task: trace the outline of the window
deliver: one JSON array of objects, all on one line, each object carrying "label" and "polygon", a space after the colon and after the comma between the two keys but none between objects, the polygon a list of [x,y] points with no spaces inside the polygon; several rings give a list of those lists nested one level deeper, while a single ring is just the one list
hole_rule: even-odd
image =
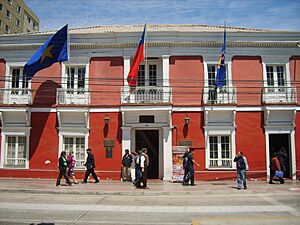
[{"label": "window", "polygon": [[268,92],[276,92],[275,88],[278,88],[277,92],[285,92],[285,90],[287,89],[283,88],[287,86],[286,81],[286,76],[284,66],[280,65],[267,65],[266,68],[267,76],[267,80]]},{"label": "window", "polygon": [[71,92],[78,91],[78,93],[83,93],[85,88],[86,70],[85,66],[79,66],[77,67],[67,67],[67,86],[68,92]]},{"label": "window", "polygon": [[64,137],[63,142],[63,150],[67,152],[67,154],[71,151],[75,152],[74,153],[75,158],[76,162],[75,168],[84,168],[85,156],[85,148],[86,150],[85,143],[85,138],[83,137]]},{"label": "window", "polygon": [[3,6],[0,2],[0,11],[3,11]]},{"label": "window", "polygon": [[9,10],[7,10],[6,16],[8,20],[11,20],[11,14]]},{"label": "window", "polygon": [[31,19],[27,14],[27,21],[30,25],[31,22]]},{"label": "window", "polygon": [[147,72],[146,74],[145,65],[140,65],[139,69],[138,78],[137,82],[138,86],[154,86],[152,87],[158,86],[157,78],[158,74],[158,65],[154,63],[148,63],[147,66],[148,70],[148,74]]},{"label": "window", "polygon": [[16,19],[16,25],[18,28],[20,24],[20,20],[18,19]]},{"label": "window", "polygon": [[7,24],[6,26],[6,33],[9,34],[10,32],[10,28]]},{"label": "window", "polygon": [[11,5],[12,5],[12,0],[7,0],[8,4]]},{"label": "window", "polygon": [[[25,73],[24,75],[23,68],[12,68],[11,88],[14,89],[28,89],[29,80],[27,78]],[[19,91],[17,90],[11,90],[14,91]],[[22,91],[27,91],[25,90],[24,90]]]},{"label": "window", "polygon": [[230,136],[209,136],[209,168],[232,168],[232,154],[231,147]]},{"label": "window", "polygon": [[0,19],[0,28],[2,25],[2,21]]},{"label": "window", "polygon": [[26,166],[27,159],[26,156],[26,136],[6,136],[6,149],[4,159],[4,167],[18,167],[25,168]]},{"label": "window", "polygon": [[19,14],[21,11],[21,7],[18,5],[17,4],[16,10]]},{"label": "window", "polygon": [[[207,68],[208,72],[207,70],[208,74],[208,86],[215,86],[216,77],[217,71],[217,65],[208,65]],[[228,69],[226,67],[226,74],[225,85],[223,86],[226,86],[228,82],[227,81],[228,77],[227,79],[227,73]]]}]

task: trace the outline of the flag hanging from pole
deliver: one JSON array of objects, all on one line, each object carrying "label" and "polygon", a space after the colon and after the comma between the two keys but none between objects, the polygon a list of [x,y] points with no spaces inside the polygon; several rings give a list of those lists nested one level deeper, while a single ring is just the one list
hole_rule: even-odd
[{"label": "flag hanging from pole", "polygon": [[225,62],[226,44],[226,28],[224,28],[224,42],[221,50],[219,54],[219,56],[217,68],[217,72],[215,86],[218,88],[223,87],[226,83],[226,67]]},{"label": "flag hanging from pole", "polygon": [[47,40],[35,53],[29,61],[25,64],[24,69],[25,73],[27,74],[27,78],[31,79],[36,73],[37,72],[52,65],[54,63],[68,60],[68,25],[66,25]]},{"label": "flag hanging from pole", "polygon": [[130,70],[127,77],[127,80],[129,87],[136,87],[137,83],[137,79],[139,68],[140,63],[145,60],[144,59],[145,55],[144,54],[144,47],[146,28],[146,24],[144,25],[144,29],[140,39],[139,44],[134,57],[133,62],[130,68]]}]

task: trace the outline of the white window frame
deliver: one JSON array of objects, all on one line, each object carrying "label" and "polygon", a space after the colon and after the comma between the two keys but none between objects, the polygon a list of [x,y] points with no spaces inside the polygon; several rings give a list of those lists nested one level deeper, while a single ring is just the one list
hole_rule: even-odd
[{"label": "white window frame", "polygon": [[6,25],[5,30],[7,34],[10,34],[11,32],[9,25]]},{"label": "white window frame", "polygon": [[[21,69],[22,73],[22,76],[24,76],[24,68],[25,62],[21,62],[23,63],[7,63],[6,66],[6,77],[5,88],[7,89],[11,89],[12,87],[12,73],[13,69]],[[31,80],[29,80],[28,83],[28,89],[31,89]],[[22,87],[22,79],[19,79],[19,86],[21,85]]]},{"label": "white window frame", "polygon": [[6,17],[9,21],[11,21],[12,15],[12,14],[7,8]]},{"label": "white window frame", "polygon": [[[1,153],[0,168],[9,169],[18,169],[22,170],[25,169],[29,169],[29,147],[30,131],[30,127],[9,127],[11,128],[6,127],[2,127],[1,138],[1,149],[2,149]],[[7,137],[10,136],[22,136],[26,137],[26,150],[25,148],[26,154],[25,152],[26,158],[25,167],[4,167],[4,161],[7,151]]]},{"label": "white window frame", "polygon": [[18,28],[20,25],[20,20],[18,19],[16,19],[15,24]]},{"label": "white window frame", "polygon": [[[264,83],[264,87],[291,87],[290,76],[289,63],[283,64],[285,63],[264,63],[264,62],[262,63],[263,69],[263,75]],[[267,72],[267,68],[268,66],[272,66],[274,72],[274,68],[275,68],[278,66],[283,66],[285,79],[285,85],[283,86],[278,86],[278,82],[277,69],[274,73],[273,71],[274,80],[274,84],[273,86],[269,86],[268,83]]]},{"label": "white window frame", "polygon": [[[163,83],[162,65],[160,58],[156,59],[148,59],[146,64],[146,62],[145,61],[140,64],[140,67],[142,64],[145,68],[147,63],[147,69],[145,72],[145,85],[143,86],[139,86],[137,80],[137,86],[140,87],[162,87]],[[156,74],[157,72],[156,79],[156,86],[150,86],[149,83],[150,82],[149,75],[149,66],[152,65],[156,65]]]},{"label": "white window frame", "polygon": [[20,14],[21,12],[21,8],[18,4],[16,7],[16,12]]},{"label": "white window frame", "polygon": [[84,169],[85,168],[84,165],[80,166],[78,164],[78,159],[76,157],[77,154],[76,149],[76,139],[79,138],[83,138],[84,140],[84,145],[83,154],[84,152],[83,164],[85,161],[87,156],[86,151],[87,148],[86,147],[85,136],[84,135],[78,136],[80,135],[74,136],[70,136],[64,135],[63,138],[63,151],[66,151],[68,155],[70,153],[65,149],[65,145],[64,142],[65,138],[71,138],[73,139],[73,143],[72,150],[74,152],[74,156],[76,161],[75,169],[80,170],[80,169]]},{"label": "white window frame", "polygon": [[[221,130],[206,130],[205,133],[205,139],[206,159],[205,168],[208,170],[232,170],[236,169],[236,166],[234,162],[233,164],[233,160],[236,154],[236,134],[235,130],[225,130],[219,129]],[[218,136],[218,140],[220,136],[229,136],[230,140],[231,154],[232,166],[231,168],[221,167],[217,167],[211,168],[210,165],[210,146],[209,137],[212,136]],[[218,152],[219,159],[221,159],[221,147],[219,147],[218,150],[219,154]],[[218,143],[219,146],[222,143]]]},{"label": "white window frame", "polygon": [[[66,89],[67,89],[68,73],[68,68],[74,68],[85,67],[85,84],[84,89],[88,89],[89,87],[89,64],[65,64],[65,62],[62,66],[62,78],[61,83],[62,81],[62,87]],[[74,91],[76,91],[78,86],[78,73],[75,72],[76,77],[74,77]]]},{"label": "white window frame", "polygon": [[[215,66],[215,78],[217,73],[217,68],[218,62],[216,61],[204,61],[204,85],[205,87],[209,87],[209,83],[208,78],[209,80],[208,73],[208,67],[211,66]],[[226,69],[226,85],[224,86],[231,87],[232,87],[232,63],[233,62],[229,61],[225,63]]]},{"label": "white window frame", "polygon": [[[71,128],[59,128],[60,130],[58,135],[59,139],[59,145],[58,158],[60,157],[60,153],[64,150],[64,138],[67,137],[77,137],[81,138],[84,137],[85,143],[85,149],[89,148],[88,144],[89,134],[89,129],[87,128],[73,128],[69,127]],[[78,167],[80,168],[75,168],[78,170],[84,170],[84,167]],[[85,160],[87,156],[85,150]]]}]

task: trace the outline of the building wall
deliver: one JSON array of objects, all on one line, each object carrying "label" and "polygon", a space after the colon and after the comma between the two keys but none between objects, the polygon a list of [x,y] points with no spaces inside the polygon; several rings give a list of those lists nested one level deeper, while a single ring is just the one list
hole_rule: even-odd
[{"label": "building wall", "polygon": [[4,59],[0,59],[0,88],[4,88],[5,86],[5,79],[6,67],[6,63]]},{"label": "building wall", "polygon": [[299,83],[300,77],[300,56],[292,56],[290,59],[289,64],[290,62],[290,68],[291,84],[292,86],[297,87],[297,105],[300,105],[300,87]]},{"label": "building wall", "polygon": [[118,106],[120,103],[120,91],[123,86],[123,57],[94,57],[96,58],[91,58],[90,63],[90,89],[92,94],[91,101],[91,106]]},{"label": "building wall", "polygon": [[261,60],[260,56],[234,56],[232,59],[232,72],[233,86],[237,86],[237,99],[238,105],[244,105],[242,106],[249,105],[254,106],[261,105],[262,98],[261,91],[263,86],[262,79],[263,81],[263,76]]},{"label": "building wall", "polygon": [[300,119],[300,112],[297,112],[296,117],[296,124],[299,125],[295,127],[295,144],[296,152],[295,150],[296,156],[296,172],[297,170],[296,174],[298,175],[296,175],[299,180],[300,174],[300,125],[299,127]]},{"label": "building wall", "polygon": [[172,87],[172,91],[173,105],[175,106],[179,105],[184,106],[197,106],[201,105],[202,99],[202,88],[204,84],[204,76],[203,61],[202,56],[171,56],[170,59],[169,78],[170,76],[170,86]]}]

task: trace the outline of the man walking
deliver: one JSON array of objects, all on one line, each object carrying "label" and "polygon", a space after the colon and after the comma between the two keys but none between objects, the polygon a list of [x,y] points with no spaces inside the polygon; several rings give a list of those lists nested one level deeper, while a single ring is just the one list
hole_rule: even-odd
[{"label": "man walking", "polygon": [[97,182],[98,184],[99,180],[96,174],[95,173],[94,169],[95,167],[94,157],[92,153],[91,154],[91,150],[90,148],[86,150],[88,155],[86,161],[86,163],[84,165],[86,166],[86,170],[85,177],[82,183],[87,183],[87,179],[91,173],[95,181],[96,184]]},{"label": "man walking", "polygon": [[246,174],[246,170],[250,169],[249,168],[247,160],[245,156],[243,156],[243,154],[240,150],[234,159],[234,162],[236,162],[237,174],[237,189],[240,191],[243,185],[244,189],[247,189]]},{"label": "man walking", "polygon": [[196,163],[193,158],[193,150],[189,148],[188,153],[185,153],[185,157],[184,162],[185,166],[185,174],[183,182],[183,185],[189,185],[189,180],[190,182],[190,186],[195,186],[194,179],[194,162]]},{"label": "man walking", "polygon": [[149,164],[149,158],[147,154],[147,148],[143,148],[142,151],[142,153],[140,157],[140,166],[142,174],[142,177],[141,188],[148,188],[147,185],[147,168]]}]

